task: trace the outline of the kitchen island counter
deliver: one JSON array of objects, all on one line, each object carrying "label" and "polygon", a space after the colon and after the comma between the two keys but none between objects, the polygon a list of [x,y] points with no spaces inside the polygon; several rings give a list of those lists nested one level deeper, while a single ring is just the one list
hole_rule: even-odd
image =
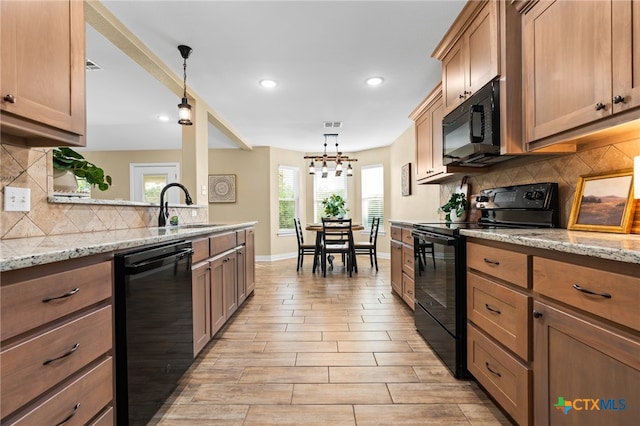
[{"label": "kitchen island counter", "polygon": [[248,222],[228,223],[224,224],[154,227],[58,235],[52,236],[0,240],[0,272],[13,270],[97,254],[110,252],[180,239],[188,239],[203,235],[221,232],[232,231],[255,226],[256,221]]}]

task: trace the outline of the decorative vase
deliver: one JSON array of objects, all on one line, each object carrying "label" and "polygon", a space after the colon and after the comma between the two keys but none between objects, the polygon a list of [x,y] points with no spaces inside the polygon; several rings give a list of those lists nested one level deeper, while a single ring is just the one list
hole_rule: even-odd
[{"label": "decorative vase", "polygon": [[460,215],[459,217],[455,209],[450,212],[449,216],[452,222],[461,222],[465,221],[467,212],[467,210],[463,210]]},{"label": "decorative vase", "polygon": [[78,187],[78,183],[75,175],[71,171],[67,170],[53,170],[53,178],[54,192],[59,192],[72,193],[77,191]]}]

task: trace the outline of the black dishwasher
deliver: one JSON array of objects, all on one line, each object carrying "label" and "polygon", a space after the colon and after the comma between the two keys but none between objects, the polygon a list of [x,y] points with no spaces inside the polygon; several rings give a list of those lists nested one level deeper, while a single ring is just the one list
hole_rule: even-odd
[{"label": "black dishwasher", "polygon": [[193,250],[190,242],[182,241],[162,244],[115,254],[115,301],[116,397],[117,425],[146,425],[175,388],[181,376],[193,362],[193,354],[191,260]]}]

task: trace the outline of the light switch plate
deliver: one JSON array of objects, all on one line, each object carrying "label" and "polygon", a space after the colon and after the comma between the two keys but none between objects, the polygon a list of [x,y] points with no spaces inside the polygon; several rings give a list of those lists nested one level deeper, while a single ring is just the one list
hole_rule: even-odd
[{"label": "light switch plate", "polygon": [[30,188],[6,187],[4,189],[4,211],[15,211],[30,212]]}]

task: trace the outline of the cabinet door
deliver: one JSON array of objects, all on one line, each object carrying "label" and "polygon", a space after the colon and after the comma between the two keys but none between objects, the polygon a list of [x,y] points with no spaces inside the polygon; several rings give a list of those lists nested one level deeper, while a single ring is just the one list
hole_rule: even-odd
[{"label": "cabinet door", "polygon": [[640,406],[637,401],[640,390],[640,341],[607,330],[596,321],[583,319],[569,311],[560,310],[539,302],[534,302],[534,313],[538,318],[534,320],[534,424],[547,425],[611,425],[636,424],[640,414]]},{"label": "cabinet door", "polygon": [[467,97],[485,85],[498,75],[498,50],[497,9],[498,1],[490,1],[483,8],[465,33],[466,53],[465,76],[465,88],[464,93]]},{"label": "cabinet door", "polygon": [[464,100],[466,87],[465,76],[465,62],[463,40],[459,40],[452,48],[443,60],[442,66],[443,101],[445,114],[452,111]]},{"label": "cabinet door", "polygon": [[237,275],[238,266],[237,259],[237,252],[234,251],[226,255],[223,266],[223,275],[224,285],[223,292],[225,307],[225,318],[229,319],[238,307]]},{"label": "cabinet door", "polygon": [[226,320],[225,312],[226,314],[224,294],[224,273],[225,257],[221,256],[211,260],[210,283],[211,289],[210,293],[211,301],[210,305],[211,313],[211,336],[215,335],[216,332],[222,328]]},{"label": "cabinet door", "polygon": [[611,114],[612,74],[612,44],[611,1],[553,1],[537,3],[524,17],[524,65],[526,141],[529,142],[591,122]]},{"label": "cabinet door", "polygon": [[391,241],[391,282],[392,288],[395,293],[401,297],[403,296],[402,285],[402,268],[403,264],[402,253],[402,246],[399,242]]},{"label": "cabinet door", "polygon": [[246,298],[246,248],[243,246],[237,250],[237,304],[239,308]]},{"label": "cabinet door", "polygon": [[211,268],[208,262],[204,262],[192,268],[192,292],[193,332],[194,358],[209,341],[211,334],[211,283],[210,279],[211,273]]},{"label": "cabinet door", "polygon": [[442,132],[442,120],[444,116],[444,109],[442,99],[442,91],[441,87],[437,87],[427,100],[427,105],[426,109],[416,122],[416,179],[420,181],[434,176],[445,171],[442,168],[443,139]]},{"label": "cabinet door", "polygon": [[[612,97],[614,113],[640,106],[640,0],[626,0],[624,1],[613,1],[612,7],[613,31],[613,90]],[[624,98],[624,100],[616,99],[617,95]]]},{"label": "cabinet door", "polygon": [[245,272],[246,292],[247,296],[254,292],[255,288],[255,229],[246,229],[245,254],[245,266],[246,270]]},{"label": "cabinet door", "polygon": [[[1,73],[1,110],[11,114],[3,118],[3,132],[24,136],[24,132],[38,134],[40,140],[57,132],[43,130],[42,124],[77,135],[83,135],[85,131],[85,35],[84,2],[79,0],[63,1],[5,1],[1,3],[2,48]],[[63,141],[58,140],[53,143],[43,143],[44,146],[63,145]],[[16,117],[28,119],[29,123],[20,121]],[[74,144],[81,143],[82,139],[74,139]]]}]

